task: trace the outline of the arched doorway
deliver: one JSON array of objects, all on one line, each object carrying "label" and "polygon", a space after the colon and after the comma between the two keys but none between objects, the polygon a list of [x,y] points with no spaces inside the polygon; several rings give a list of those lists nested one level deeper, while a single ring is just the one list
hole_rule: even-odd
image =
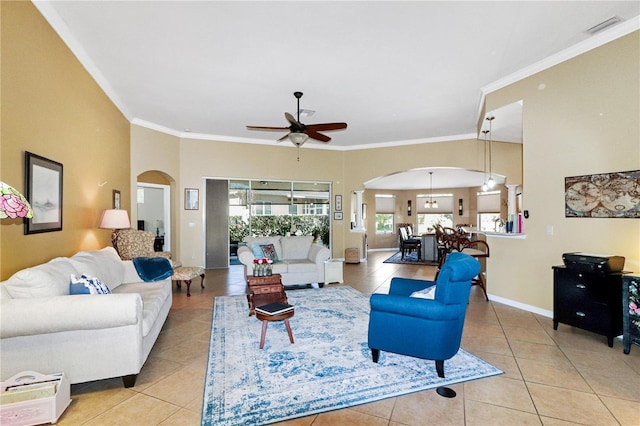
[{"label": "arched doorway", "polygon": [[161,171],[154,170],[144,172],[137,176],[136,198],[137,214],[137,222],[131,226],[153,232],[156,236],[155,247],[156,251],[174,251],[175,247],[172,241],[176,241],[174,230],[173,209],[175,195],[173,194],[172,186],[175,186],[175,181],[172,177]]}]

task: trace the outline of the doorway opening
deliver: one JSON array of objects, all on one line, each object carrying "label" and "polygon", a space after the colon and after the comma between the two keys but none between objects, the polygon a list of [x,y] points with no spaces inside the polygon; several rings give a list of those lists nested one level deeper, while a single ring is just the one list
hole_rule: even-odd
[{"label": "doorway opening", "polygon": [[171,251],[171,243],[172,239],[171,230],[170,185],[147,183],[139,182],[137,185],[137,229],[151,231],[156,237],[154,248],[157,251]]}]

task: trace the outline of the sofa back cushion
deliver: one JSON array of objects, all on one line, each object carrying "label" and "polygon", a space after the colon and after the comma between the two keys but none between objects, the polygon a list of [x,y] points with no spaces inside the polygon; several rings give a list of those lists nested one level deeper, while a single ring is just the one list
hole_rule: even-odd
[{"label": "sofa back cushion", "polygon": [[106,247],[100,250],[90,251],[82,251],[72,256],[69,260],[78,272],[78,273],[97,278],[106,284],[112,290],[122,284],[124,277],[124,266],[116,250],[112,247]]},{"label": "sofa back cushion", "polygon": [[69,285],[71,276],[78,273],[68,258],[56,258],[47,263],[24,269],[17,272],[2,284],[11,297],[16,299],[21,298],[37,298],[67,295],[69,294]]},{"label": "sofa back cushion", "polygon": [[273,244],[278,259],[283,259],[283,251],[281,245],[281,236],[270,236],[268,237],[245,237],[244,241],[254,254],[254,257],[259,258],[266,258],[260,245],[266,245]]},{"label": "sofa back cushion", "polygon": [[280,241],[281,243],[283,256],[282,259],[307,259],[311,245],[313,241],[313,236],[291,236],[289,237],[282,237]]}]

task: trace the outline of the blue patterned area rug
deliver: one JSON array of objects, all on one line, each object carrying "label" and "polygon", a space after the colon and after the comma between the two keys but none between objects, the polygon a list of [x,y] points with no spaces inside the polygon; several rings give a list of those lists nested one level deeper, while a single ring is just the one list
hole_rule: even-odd
[{"label": "blue patterned area rug", "polygon": [[208,364],[204,391],[202,425],[233,425],[266,424],[343,408],[410,393],[501,374],[497,368],[462,350],[453,358],[445,362],[445,379],[437,377],[435,362],[381,351],[378,365],[373,363],[367,341],[369,310],[369,298],[351,287],[342,286],[288,291],[289,303],[295,306],[295,313],[290,322],[295,342],[291,345],[283,321],[269,323],[264,349],[259,349],[261,323],[253,316],[249,317],[246,296],[216,297],[215,302]]},{"label": "blue patterned area rug", "polygon": [[401,252],[398,252],[393,255],[384,261],[383,263],[406,264],[426,265],[437,266],[438,262],[436,261],[418,260],[417,253],[413,252],[405,254],[404,260],[402,259]]}]

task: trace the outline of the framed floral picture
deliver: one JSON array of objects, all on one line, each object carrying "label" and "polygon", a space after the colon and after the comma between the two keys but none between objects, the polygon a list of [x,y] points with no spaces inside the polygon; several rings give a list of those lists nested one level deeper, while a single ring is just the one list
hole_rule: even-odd
[{"label": "framed floral picture", "polygon": [[335,210],[338,211],[342,211],[342,195],[338,195],[340,194],[336,195],[335,196]]}]

